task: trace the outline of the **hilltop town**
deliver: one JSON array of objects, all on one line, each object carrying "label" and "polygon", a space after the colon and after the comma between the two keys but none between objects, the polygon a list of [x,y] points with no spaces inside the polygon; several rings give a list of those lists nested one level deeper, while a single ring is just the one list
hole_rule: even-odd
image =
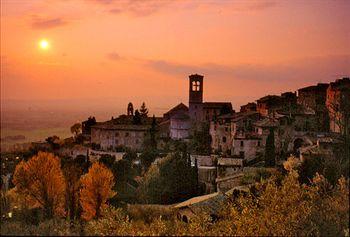
[{"label": "hilltop town", "polygon": [[[302,167],[301,177],[306,183],[318,172],[335,181],[347,171],[350,150],[350,82],[349,78],[338,79],[330,83],[321,83],[298,89],[297,92],[285,92],[280,95],[269,95],[241,106],[239,110],[235,110],[230,102],[205,102],[203,96],[205,81],[203,75],[193,74],[188,77],[189,97],[188,105],[181,103],[172,108],[161,117],[152,116],[145,103],[137,110],[131,102],[126,106],[126,113],[105,121],[98,121],[92,116],[81,123],[74,124],[71,129],[74,136],[64,139],[54,136],[48,137],[45,142],[34,142],[26,146],[19,146],[13,152],[2,152],[1,183],[3,193],[14,188],[13,180],[16,164],[42,152],[50,152],[60,157],[63,169],[70,164],[75,164],[76,173],[81,175],[89,171],[93,164],[100,163],[111,170],[116,182],[112,189],[118,194],[109,201],[113,206],[124,207],[131,216],[145,215],[151,211],[155,215],[167,215],[175,210],[178,220],[188,223],[197,216],[207,213],[213,222],[218,218],[223,207],[241,194],[251,193],[258,181],[269,177],[273,177],[294,167]],[[2,212],[12,213],[1,215],[4,220],[11,218],[17,209],[4,204]],[[330,161],[336,163],[331,172],[327,166]],[[74,211],[70,218],[75,218]]]}]

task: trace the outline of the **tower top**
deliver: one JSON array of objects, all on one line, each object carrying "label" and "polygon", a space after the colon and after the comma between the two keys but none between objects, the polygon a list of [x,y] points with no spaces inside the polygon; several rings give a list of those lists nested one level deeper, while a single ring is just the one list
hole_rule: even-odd
[{"label": "tower top", "polygon": [[203,80],[204,76],[197,74],[193,74],[189,76],[189,103],[202,103],[203,101]]}]

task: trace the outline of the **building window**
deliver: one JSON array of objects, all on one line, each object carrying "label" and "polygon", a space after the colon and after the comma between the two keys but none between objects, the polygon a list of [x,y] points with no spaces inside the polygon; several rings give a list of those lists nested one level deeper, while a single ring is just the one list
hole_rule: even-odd
[{"label": "building window", "polygon": [[243,147],[244,145],[244,141],[240,141],[240,146]]},{"label": "building window", "polygon": [[117,146],[119,143],[119,142],[116,138],[115,143]]},{"label": "building window", "polygon": [[139,140],[137,138],[135,142],[137,144],[139,144]]},{"label": "building window", "polygon": [[228,132],[229,128],[228,130],[228,127],[225,127],[225,131]]},{"label": "building window", "polygon": [[116,131],[115,136],[118,137],[119,135],[118,131],[117,133]]},{"label": "building window", "polygon": [[127,131],[125,134],[125,137],[128,137],[129,135],[129,133]]},{"label": "building window", "polygon": [[257,146],[259,146],[260,148],[261,145],[260,141],[258,141]]},{"label": "building window", "polygon": [[225,144],[226,142],[226,137],[223,137],[222,140]]},{"label": "building window", "polygon": [[200,91],[200,82],[198,81],[193,81],[192,84],[192,91]]}]

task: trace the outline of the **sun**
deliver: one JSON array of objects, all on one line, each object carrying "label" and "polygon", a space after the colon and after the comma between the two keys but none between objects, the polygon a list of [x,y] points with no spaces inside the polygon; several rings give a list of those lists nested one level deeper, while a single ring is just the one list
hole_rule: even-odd
[{"label": "sun", "polygon": [[49,42],[45,39],[41,39],[43,40],[40,40],[39,45],[40,48],[44,50],[47,50],[50,46]]}]

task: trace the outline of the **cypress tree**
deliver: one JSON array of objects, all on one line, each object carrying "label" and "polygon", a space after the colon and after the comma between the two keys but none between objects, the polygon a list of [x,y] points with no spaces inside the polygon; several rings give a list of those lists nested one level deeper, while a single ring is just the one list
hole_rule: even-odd
[{"label": "cypress tree", "polygon": [[265,167],[271,167],[275,166],[275,145],[274,132],[273,128],[270,128],[270,132],[268,136],[266,141],[265,154]]}]

